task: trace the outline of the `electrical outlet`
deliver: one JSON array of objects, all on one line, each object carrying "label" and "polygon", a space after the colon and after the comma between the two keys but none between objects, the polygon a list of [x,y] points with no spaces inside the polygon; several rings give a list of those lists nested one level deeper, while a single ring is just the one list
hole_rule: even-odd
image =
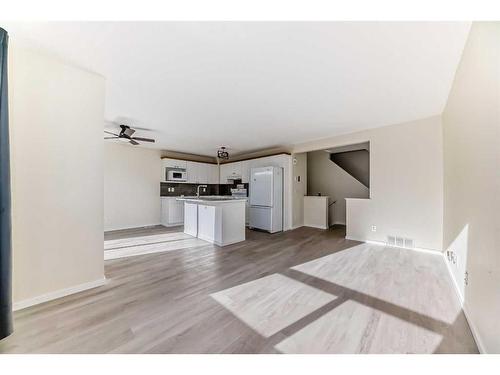
[{"label": "electrical outlet", "polygon": [[376,225],[372,225],[371,227],[371,231],[374,232],[378,231],[377,230],[377,229]]}]

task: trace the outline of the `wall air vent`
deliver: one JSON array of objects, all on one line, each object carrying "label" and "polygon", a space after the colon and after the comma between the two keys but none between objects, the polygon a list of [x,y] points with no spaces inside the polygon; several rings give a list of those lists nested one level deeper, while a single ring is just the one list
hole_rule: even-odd
[{"label": "wall air vent", "polygon": [[413,239],[396,236],[390,235],[388,235],[387,238],[387,242],[386,242],[388,246],[398,247],[405,248],[413,249],[414,247],[414,243]]},{"label": "wall air vent", "polygon": [[396,237],[396,246],[399,247],[404,247],[404,238],[402,237]]},{"label": "wall air vent", "polygon": [[413,240],[411,239],[405,238],[404,241],[404,247],[407,248],[414,248]]},{"label": "wall air vent", "polygon": [[391,246],[395,246],[395,237],[393,236],[387,236],[387,245]]}]

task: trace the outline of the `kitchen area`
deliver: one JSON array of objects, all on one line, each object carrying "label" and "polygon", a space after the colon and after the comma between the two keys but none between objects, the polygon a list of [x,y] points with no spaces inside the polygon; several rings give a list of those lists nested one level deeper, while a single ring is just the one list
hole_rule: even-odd
[{"label": "kitchen area", "polygon": [[215,244],[219,246],[224,246],[245,240],[245,227],[273,233],[285,230],[285,189],[287,184],[285,173],[290,169],[291,157],[288,153],[220,164],[168,158],[162,158],[161,205],[161,224],[166,227],[184,226],[184,233]]}]

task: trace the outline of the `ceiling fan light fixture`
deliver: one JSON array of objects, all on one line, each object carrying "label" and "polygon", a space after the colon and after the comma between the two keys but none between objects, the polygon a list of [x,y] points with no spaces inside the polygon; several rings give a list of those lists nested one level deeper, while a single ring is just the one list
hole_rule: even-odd
[{"label": "ceiling fan light fixture", "polygon": [[135,146],[141,144],[137,141],[144,142],[154,143],[155,141],[154,139],[141,137],[134,137],[133,135],[136,131],[127,125],[121,124],[117,124],[122,129],[118,134],[105,130],[104,129],[104,133],[115,136],[113,137],[106,137],[103,139],[116,139],[122,142],[129,143]]}]

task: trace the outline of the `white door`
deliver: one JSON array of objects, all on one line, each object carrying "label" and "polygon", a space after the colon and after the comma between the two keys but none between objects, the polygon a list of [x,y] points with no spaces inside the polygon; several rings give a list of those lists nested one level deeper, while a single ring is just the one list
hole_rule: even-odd
[{"label": "white door", "polygon": [[260,206],[273,207],[273,167],[265,167],[263,168],[254,168],[251,170],[250,185],[250,206]]}]

